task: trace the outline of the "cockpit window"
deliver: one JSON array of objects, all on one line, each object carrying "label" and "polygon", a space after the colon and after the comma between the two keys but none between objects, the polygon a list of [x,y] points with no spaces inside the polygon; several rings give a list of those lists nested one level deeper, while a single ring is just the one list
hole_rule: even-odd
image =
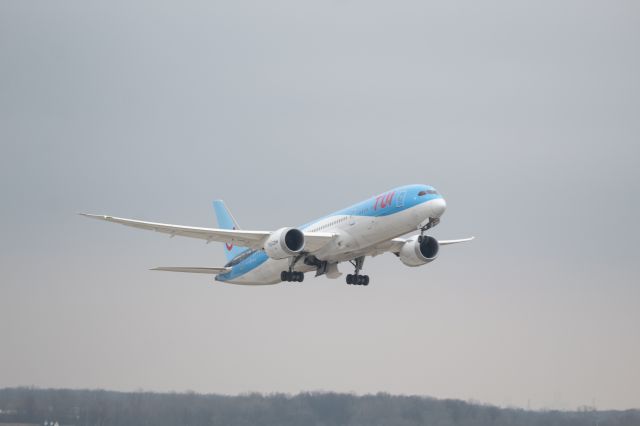
[{"label": "cockpit window", "polygon": [[437,194],[439,193],[435,190],[423,190],[418,193],[418,196],[424,196],[428,194]]}]

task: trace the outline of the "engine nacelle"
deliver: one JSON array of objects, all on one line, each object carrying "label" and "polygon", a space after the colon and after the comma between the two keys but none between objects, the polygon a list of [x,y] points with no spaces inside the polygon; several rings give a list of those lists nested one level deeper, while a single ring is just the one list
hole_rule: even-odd
[{"label": "engine nacelle", "polygon": [[436,259],[439,251],[439,244],[437,240],[430,236],[424,236],[421,244],[418,242],[418,238],[416,237],[407,241],[401,248],[398,254],[398,256],[405,265],[413,267],[423,265]]},{"label": "engine nacelle", "polygon": [[304,249],[305,242],[304,239],[304,234],[299,230],[295,228],[282,228],[273,232],[269,237],[264,245],[264,250],[269,257],[273,259],[283,259],[299,253]]}]

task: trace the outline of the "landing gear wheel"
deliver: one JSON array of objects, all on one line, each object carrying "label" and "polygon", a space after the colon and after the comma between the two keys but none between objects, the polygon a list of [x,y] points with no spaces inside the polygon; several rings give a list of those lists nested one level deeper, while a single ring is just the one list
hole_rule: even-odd
[{"label": "landing gear wheel", "polygon": [[304,274],[303,272],[293,271],[282,271],[280,276],[281,280],[281,281],[292,282],[302,282],[304,279]]},{"label": "landing gear wheel", "polygon": [[292,282],[302,282],[304,279],[304,273],[299,271],[294,271],[295,264],[301,259],[303,258],[303,254],[298,255],[289,259],[289,266],[287,271],[282,271],[280,277],[281,281]]},{"label": "landing gear wheel", "polygon": [[365,257],[361,256],[349,261],[353,265],[355,269],[355,274],[347,274],[346,280],[347,284],[362,285],[368,285],[369,281],[369,277],[365,275],[361,275],[358,273],[362,270]]},{"label": "landing gear wheel", "polygon": [[368,275],[350,274],[349,273],[346,277],[346,283],[352,285],[362,285],[366,286],[368,285],[370,280]]}]

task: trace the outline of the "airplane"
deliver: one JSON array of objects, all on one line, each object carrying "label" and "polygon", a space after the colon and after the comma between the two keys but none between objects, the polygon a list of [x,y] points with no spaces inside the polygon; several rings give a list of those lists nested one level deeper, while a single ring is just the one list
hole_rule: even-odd
[{"label": "airplane", "polygon": [[[166,224],[84,213],[79,215],[142,229],[178,236],[202,239],[208,244],[213,241],[223,243],[228,263],[221,267],[158,267],[151,270],[209,274],[215,275],[215,280],[220,282],[247,285],[264,285],[285,282],[303,282],[305,273],[315,271],[315,275],[335,279],[342,275],[338,268],[340,262],[350,262],[355,272],[346,276],[346,284],[367,286],[370,280],[368,275],[361,275],[365,258],[389,252],[397,256],[405,266],[416,267],[430,263],[438,256],[440,246],[472,241],[475,237],[439,241],[424,233],[437,225],[446,208],[445,199],[433,186],[414,184],[395,188],[343,209],[297,227],[283,227],[273,231],[242,230],[222,200],[214,200],[213,204],[219,228],[208,228]],[[403,239],[402,236],[416,231],[420,233]]]}]

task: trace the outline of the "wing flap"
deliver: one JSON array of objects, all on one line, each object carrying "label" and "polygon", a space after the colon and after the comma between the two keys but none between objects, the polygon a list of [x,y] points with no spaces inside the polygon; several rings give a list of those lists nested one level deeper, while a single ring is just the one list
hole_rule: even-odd
[{"label": "wing flap", "polygon": [[304,252],[313,253],[332,241],[337,235],[333,233],[311,232],[304,232],[305,244]]}]

